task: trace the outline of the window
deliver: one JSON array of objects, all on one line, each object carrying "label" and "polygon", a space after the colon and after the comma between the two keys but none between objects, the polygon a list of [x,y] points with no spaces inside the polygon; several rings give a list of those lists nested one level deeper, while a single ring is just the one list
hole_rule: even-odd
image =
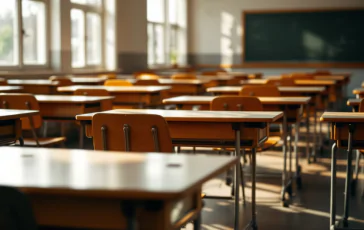
[{"label": "window", "polygon": [[72,63],[72,67],[77,68],[83,68],[93,66],[102,66],[102,56],[103,50],[102,41],[103,21],[102,23],[103,7],[103,1],[99,0],[71,0],[72,4],[71,15],[71,29]]},{"label": "window", "polygon": [[148,65],[169,64],[185,64],[186,62],[187,45],[186,34],[186,0],[147,0],[148,39]]},{"label": "window", "polygon": [[[47,9],[46,0],[8,0],[3,2],[2,3],[0,9],[0,66],[4,67],[5,66],[21,67],[31,65],[46,65],[48,62],[47,54],[48,46],[46,30],[47,27],[46,22]],[[20,12],[21,12],[21,16],[19,17]]]}]

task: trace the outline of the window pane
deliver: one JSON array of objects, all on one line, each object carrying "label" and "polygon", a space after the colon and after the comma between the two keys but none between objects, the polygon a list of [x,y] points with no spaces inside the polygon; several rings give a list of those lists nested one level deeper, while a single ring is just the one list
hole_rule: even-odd
[{"label": "window pane", "polygon": [[90,65],[97,65],[101,64],[101,20],[99,15],[94,13],[87,13],[87,64]]},{"label": "window pane", "polygon": [[152,23],[148,23],[148,30],[147,28],[148,36],[148,65],[155,64],[155,60],[154,58],[155,54],[154,43],[155,37],[154,39],[153,25]]},{"label": "window pane", "polygon": [[176,64],[177,62],[178,49],[177,48],[177,28],[175,27],[171,27],[170,32],[170,36],[169,40],[170,44],[170,63],[172,64]]},{"label": "window pane", "polygon": [[169,0],[169,6],[168,4],[169,8],[168,12],[169,14],[169,23],[172,24],[177,24],[178,14],[179,13],[177,7],[177,1],[179,0]]},{"label": "window pane", "polygon": [[1,1],[0,14],[0,65],[15,65],[18,63],[18,59],[17,32],[18,26],[17,28],[16,5],[16,0]]},{"label": "window pane", "polygon": [[147,0],[147,20],[151,22],[159,22],[163,23],[165,21],[164,12],[164,0]]},{"label": "window pane", "polygon": [[46,64],[46,35],[45,28],[46,30],[45,19],[45,4],[42,2],[31,1],[27,0],[22,0],[22,9],[23,31],[23,60],[25,64]]},{"label": "window pane", "polygon": [[105,39],[106,43],[105,52],[105,59],[104,61],[106,69],[111,70],[117,69],[116,68],[116,51],[115,24],[115,0],[106,0],[105,3],[105,15],[106,13],[105,22],[105,27],[106,34]]},{"label": "window pane", "polygon": [[84,19],[84,15],[83,11],[75,9],[71,9],[71,30],[72,28],[71,34],[72,56],[72,66],[75,67],[81,67],[85,66],[85,37],[84,30],[85,24]]},{"label": "window pane", "polygon": [[155,28],[155,35],[154,46],[156,57],[156,64],[163,64],[165,63],[164,50],[164,26],[162,25],[156,25]]},{"label": "window pane", "polygon": [[186,0],[171,0],[177,2],[176,8],[177,14],[177,24],[181,27],[186,27],[187,23],[187,5]]}]

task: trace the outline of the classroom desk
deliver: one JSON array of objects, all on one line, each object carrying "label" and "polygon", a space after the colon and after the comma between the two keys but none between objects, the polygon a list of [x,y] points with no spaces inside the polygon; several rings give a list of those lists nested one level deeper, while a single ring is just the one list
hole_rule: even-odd
[{"label": "classroom desk", "polygon": [[[215,177],[237,164],[238,160],[232,157],[175,154],[153,153],[133,153],[59,149],[2,147],[0,157],[0,184],[17,187],[30,198],[37,223],[41,226],[52,227],[114,230],[118,229],[165,230],[179,229],[190,220],[194,220],[195,230],[200,228],[200,213],[202,208],[201,193],[203,183]],[[137,229],[133,224],[138,224]]]},{"label": "classroom desk", "polygon": [[[283,117],[283,112],[265,112],[211,111],[170,110],[113,110],[102,113],[155,114],[162,116],[167,121],[173,144],[179,146],[183,145],[192,146],[230,147],[235,147],[236,153],[239,159],[241,159],[241,147],[252,149],[251,171],[252,179],[252,220],[249,226],[256,230],[255,191],[256,147],[265,142],[268,137],[267,123],[272,123]],[[236,164],[235,189],[235,229],[239,229],[239,207],[240,175],[240,164]],[[94,114],[85,114],[76,116],[77,120],[84,124],[87,136],[92,137],[92,119]]]},{"label": "classroom desk", "polygon": [[[283,136],[282,138],[284,142],[283,148],[284,158],[282,178],[282,202],[286,207],[288,204],[285,199],[284,194],[288,193],[291,198],[292,194],[292,187],[291,185],[292,179],[291,142],[289,144],[289,180],[286,179],[287,165],[286,161],[287,151],[287,145],[286,140],[288,124],[299,126],[301,118],[303,106],[309,107],[310,97],[258,97],[262,104],[265,111],[284,111],[284,119],[278,121],[283,124]],[[164,104],[176,105],[178,109],[189,110],[194,106],[198,105],[200,110],[210,110],[210,104],[215,97],[213,96],[182,96],[162,100]],[[299,164],[298,153],[298,146],[299,132],[295,132],[295,143],[294,148],[295,156],[296,176],[295,174],[296,183],[298,188],[302,187],[301,173],[301,168]],[[308,161],[310,157],[309,152],[309,142],[307,137],[306,153]],[[309,128],[307,120],[306,123],[307,135],[309,135]],[[288,135],[291,136],[291,128]]]},{"label": "classroom desk", "polygon": [[39,113],[38,111],[32,110],[18,110],[4,109],[0,109],[0,146],[12,144],[19,140],[20,144],[20,145],[24,145],[22,134],[22,131],[21,118],[30,117]]},{"label": "classroom desk", "polygon": [[[331,128],[330,137],[334,142],[332,147],[331,166],[331,173],[330,212],[330,229],[348,229],[349,205],[349,197],[351,193],[352,161],[352,157],[353,149],[364,149],[364,137],[363,132],[356,132],[364,129],[364,113],[356,112],[358,113],[346,112],[325,112],[320,119],[323,122],[327,122],[331,123]],[[347,164],[346,179],[344,197],[344,213],[342,221],[344,228],[337,228],[336,215],[336,163],[337,155],[336,157],[337,148],[342,148],[347,149]]]},{"label": "classroom desk", "polygon": [[91,77],[73,77],[69,79],[76,85],[103,85],[107,78],[98,77],[94,76],[95,77],[89,76]]},{"label": "classroom desk", "polygon": [[98,112],[102,111],[101,106],[103,102],[112,100],[115,98],[111,96],[85,96],[63,95],[35,95],[36,98],[40,106],[40,113],[44,120],[55,120],[59,121],[64,120],[75,120],[75,116],[79,114],[85,113]]},{"label": "classroom desk", "polygon": [[357,112],[359,111],[359,107],[362,99],[361,98],[357,98],[355,99],[350,99],[347,101],[347,105],[353,108],[353,112]]},{"label": "classroom desk", "polygon": [[170,90],[170,87],[166,86],[66,86],[64,87],[58,87],[58,91],[61,93],[73,94],[77,89],[104,89],[108,91],[110,95],[115,97],[113,103],[116,105],[124,105],[136,107],[142,107],[157,106],[162,104],[161,92]]},{"label": "classroom desk", "polygon": [[23,87],[17,86],[0,86],[0,93],[16,93],[21,92],[23,91]]},{"label": "classroom desk", "polygon": [[44,79],[42,80],[23,80],[17,79],[11,80],[12,79],[8,80],[8,84],[12,86],[19,86],[23,87],[23,92],[27,93],[36,94],[56,94],[59,83],[58,81],[52,81]]},{"label": "classroom desk", "polygon": [[[313,109],[314,119],[314,140],[316,140],[317,134],[316,126],[317,122],[317,112],[319,105],[324,102],[328,100],[327,96],[325,93],[325,87],[289,87],[283,86],[278,88],[280,92],[283,97],[289,96],[291,97],[304,96],[308,96],[312,98],[309,104],[311,109]],[[239,95],[240,91],[245,86],[222,86],[218,87],[212,87],[207,89],[207,91],[216,95]],[[318,146],[320,151],[323,151],[323,146],[322,135],[319,135],[319,142],[320,146]],[[314,147],[312,155],[314,162],[316,159],[316,147]],[[320,134],[322,128],[320,124]],[[322,103],[321,100],[325,100]]]}]

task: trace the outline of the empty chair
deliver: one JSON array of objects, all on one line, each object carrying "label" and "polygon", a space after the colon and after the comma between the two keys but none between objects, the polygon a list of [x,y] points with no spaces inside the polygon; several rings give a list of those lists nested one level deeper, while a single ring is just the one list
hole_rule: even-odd
[{"label": "empty chair", "polygon": [[171,76],[171,78],[176,80],[183,79],[188,79],[193,80],[197,79],[196,75],[192,73],[177,73],[179,74],[175,74]]},{"label": "empty chair", "polygon": [[[65,137],[48,137],[44,138],[38,137],[37,133],[37,129],[41,128],[42,124],[42,119],[41,115],[35,115],[30,118],[22,118],[22,130],[28,130],[32,132],[33,138],[24,138],[24,145],[27,146],[47,147],[50,146],[59,145],[63,146],[66,139]],[[2,94],[0,97],[0,107],[4,109],[32,110],[39,110],[39,106],[38,102],[35,97],[31,94]]]},{"label": "empty chair", "polygon": [[172,152],[173,148],[168,126],[164,118],[158,115],[144,114],[132,114],[98,113],[93,116],[92,127],[94,146],[95,150],[125,151],[140,152]]},{"label": "empty chair", "polygon": [[106,86],[132,86],[132,83],[128,81],[119,79],[109,79],[105,81],[104,84]]},{"label": "empty chair", "polygon": [[48,79],[52,81],[57,81],[59,86],[69,86],[73,85],[73,84],[72,80],[66,77],[60,76],[52,76]]},{"label": "empty chair", "polygon": [[291,78],[282,78],[278,79],[268,79],[267,81],[267,85],[284,86],[295,86],[296,84],[295,85],[295,80]]},{"label": "empty chair", "polygon": [[277,86],[273,85],[247,85],[241,88],[243,89],[240,91],[240,95],[243,96],[247,96],[266,97],[278,97],[280,96],[280,92]]},{"label": "empty chair", "polygon": [[31,204],[26,195],[14,188],[2,186],[0,186],[0,229],[5,230],[38,230],[37,224],[32,210]]},{"label": "empty chair", "polygon": [[161,85],[161,83],[156,79],[138,79],[134,85],[145,86],[154,86]]},{"label": "empty chair", "polygon": [[[110,96],[110,94],[107,90],[103,89],[77,89],[74,93],[74,95],[92,96]],[[103,101],[101,104],[101,110],[106,111],[106,110],[110,110],[113,108],[112,101],[108,100],[107,101]]]}]

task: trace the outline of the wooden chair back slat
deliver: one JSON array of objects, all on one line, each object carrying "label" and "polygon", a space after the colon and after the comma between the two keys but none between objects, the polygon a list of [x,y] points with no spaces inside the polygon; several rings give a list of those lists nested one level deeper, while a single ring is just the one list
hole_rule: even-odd
[{"label": "wooden chair back slat", "polygon": [[93,116],[92,126],[94,146],[95,150],[125,151],[140,152],[172,152],[173,148],[168,126],[164,118],[158,115],[144,114],[121,114],[99,113]]},{"label": "wooden chair back slat", "polygon": [[175,80],[182,79],[190,79],[192,80],[197,79],[196,75],[192,73],[177,73],[179,74],[175,74],[170,77],[173,79],[177,79]]},{"label": "wooden chair back slat", "polygon": [[283,78],[279,79],[268,79],[267,81],[267,85],[284,86],[295,86],[296,84],[295,85],[295,80],[291,78]]},{"label": "wooden chair back slat", "polygon": [[144,79],[138,79],[134,85],[145,86],[154,86],[161,85],[159,81],[156,79],[153,80],[153,79],[148,80]]},{"label": "wooden chair back slat", "polygon": [[72,80],[66,77],[60,76],[52,76],[48,79],[51,80],[53,83],[53,81],[57,81],[58,82],[58,86],[69,86],[73,85],[73,84]]},{"label": "wooden chair back slat", "polygon": [[261,103],[259,99],[255,97],[243,96],[220,96],[215,98],[211,101],[210,108],[211,110],[218,111],[263,111],[263,108]]}]

